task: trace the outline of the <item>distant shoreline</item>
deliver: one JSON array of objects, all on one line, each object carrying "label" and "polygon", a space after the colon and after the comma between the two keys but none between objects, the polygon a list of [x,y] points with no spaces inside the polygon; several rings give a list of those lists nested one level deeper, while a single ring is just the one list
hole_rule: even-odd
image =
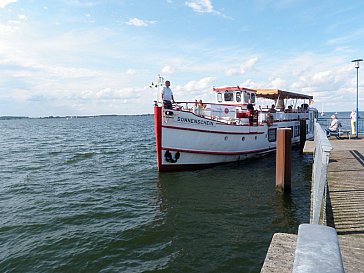
[{"label": "distant shoreline", "polygon": [[9,120],[28,119],[60,119],[69,118],[67,119],[76,118],[89,118],[104,117],[108,117],[127,116],[150,116],[154,114],[143,114],[127,115],[123,115],[113,114],[111,115],[91,115],[79,116],[75,115],[65,116],[55,116],[39,117],[35,117],[17,116],[0,116],[0,120]]}]

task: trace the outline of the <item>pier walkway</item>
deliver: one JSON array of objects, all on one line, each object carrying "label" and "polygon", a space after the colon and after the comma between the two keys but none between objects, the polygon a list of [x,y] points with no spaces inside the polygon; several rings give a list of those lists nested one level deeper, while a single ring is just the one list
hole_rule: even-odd
[{"label": "pier walkway", "polygon": [[364,272],[364,139],[355,139],[334,140],[329,140],[333,148],[331,154],[328,169],[328,196],[327,225],[335,228],[339,238],[341,251],[344,264],[345,272]]},{"label": "pier walkway", "polygon": [[[360,139],[345,139],[337,140],[331,137],[330,142],[333,148],[330,155],[330,159],[328,169],[328,197],[327,218],[327,225],[335,228],[339,238],[340,246],[345,272],[350,273],[364,272],[364,138]],[[263,266],[261,272],[265,273],[270,272],[292,272],[297,235],[287,234],[276,234],[274,235]]]}]

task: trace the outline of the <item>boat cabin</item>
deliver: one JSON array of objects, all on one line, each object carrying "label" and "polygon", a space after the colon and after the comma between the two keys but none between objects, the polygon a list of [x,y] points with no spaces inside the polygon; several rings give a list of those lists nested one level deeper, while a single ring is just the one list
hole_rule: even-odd
[{"label": "boat cabin", "polygon": [[216,99],[217,103],[230,105],[241,106],[246,105],[250,103],[255,105],[256,97],[256,91],[252,89],[242,88],[238,86],[234,87],[231,87],[213,88],[213,91],[216,92]]}]

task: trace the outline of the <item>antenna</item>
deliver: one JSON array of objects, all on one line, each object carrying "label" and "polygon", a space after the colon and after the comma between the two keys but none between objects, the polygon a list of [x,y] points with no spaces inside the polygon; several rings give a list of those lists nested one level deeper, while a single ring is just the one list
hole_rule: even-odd
[{"label": "antenna", "polygon": [[150,86],[148,87],[152,88],[156,88],[157,89],[157,93],[156,98],[157,103],[161,102],[160,98],[159,98],[161,91],[160,87],[161,88],[163,86],[164,82],[164,77],[162,77],[159,73],[157,79],[156,83],[152,82]]}]

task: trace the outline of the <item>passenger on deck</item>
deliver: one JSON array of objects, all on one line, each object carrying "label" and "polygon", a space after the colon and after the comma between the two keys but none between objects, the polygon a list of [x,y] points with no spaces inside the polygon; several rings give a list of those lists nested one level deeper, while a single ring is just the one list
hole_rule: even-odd
[{"label": "passenger on deck", "polygon": [[249,100],[248,103],[247,107],[249,120],[249,125],[253,126],[251,125],[253,125],[254,115],[255,111],[254,106],[251,102],[251,100]]},{"label": "passenger on deck", "polygon": [[250,111],[254,111],[254,107],[250,99],[249,100],[247,106],[247,110]]},{"label": "passenger on deck", "polygon": [[204,116],[204,110],[206,107],[206,105],[202,102],[201,98],[198,103],[198,115],[203,116]]},{"label": "passenger on deck", "polygon": [[331,120],[329,128],[325,129],[327,137],[328,137],[332,134],[330,133],[338,133],[341,126],[341,122],[337,119],[336,115],[332,115],[331,118]]},{"label": "passenger on deck", "polygon": [[193,109],[193,113],[197,115],[198,113],[198,102],[196,98],[194,104],[192,108]]},{"label": "passenger on deck", "polygon": [[302,104],[301,105],[302,112],[308,112],[309,105],[306,103]]},{"label": "passenger on deck", "polygon": [[292,106],[291,105],[289,106],[288,107],[285,111],[287,113],[291,113],[292,111]]},{"label": "passenger on deck", "polygon": [[166,81],[165,83],[165,87],[163,87],[162,94],[162,98],[165,110],[166,109],[172,109],[172,101],[174,104],[174,100],[173,93],[170,87],[170,81]]},{"label": "passenger on deck", "polygon": [[273,103],[271,107],[268,111],[268,112],[272,113],[276,113],[275,105]]}]

